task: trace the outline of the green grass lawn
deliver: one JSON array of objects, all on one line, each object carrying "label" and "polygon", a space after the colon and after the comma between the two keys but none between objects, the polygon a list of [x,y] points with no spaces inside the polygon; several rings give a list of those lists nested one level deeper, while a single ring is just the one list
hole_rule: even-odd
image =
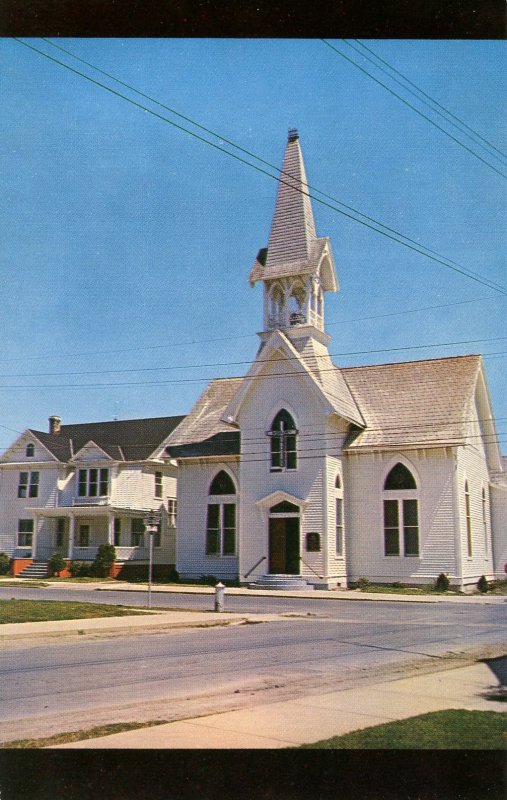
[{"label": "green grass lawn", "polygon": [[460,749],[499,750],[507,749],[507,714],[489,711],[444,710],[425,714],[394,722],[384,724],[303,746],[307,749]]},{"label": "green grass lawn", "polygon": [[23,600],[11,599],[0,602],[0,624],[50,621],[54,620],[85,619],[108,617],[116,617],[142,614],[146,612],[121,606],[104,605],[89,603],[43,600]]}]

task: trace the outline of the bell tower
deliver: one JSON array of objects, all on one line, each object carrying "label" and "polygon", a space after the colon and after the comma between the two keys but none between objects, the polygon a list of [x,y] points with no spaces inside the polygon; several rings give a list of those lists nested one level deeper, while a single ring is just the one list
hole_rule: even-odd
[{"label": "bell tower", "polygon": [[262,280],[264,287],[264,325],[261,337],[264,341],[272,330],[282,330],[291,340],[311,336],[323,343],[329,339],[324,330],[324,292],[337,291],[339,287],[329,238],[317,237],[304,163],[297,130],[290,129],[280,176],[275,208],[267,247],[260,250],[254,263],[250,276],[251,286]]}]

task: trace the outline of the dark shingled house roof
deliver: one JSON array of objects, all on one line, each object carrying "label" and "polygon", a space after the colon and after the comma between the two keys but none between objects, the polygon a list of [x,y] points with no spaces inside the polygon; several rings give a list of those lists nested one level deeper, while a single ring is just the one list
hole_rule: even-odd
[{"label": "dark shingled house roof", "polygon": [[52,434],[30,429],[36,438],[60,461],[68,461],[91,440],[108,454],[112,459],[120,461],[134,461],[143,460],[150,456],[153,452],[185,418],[184,416],[165,417],[88,423],[61,426],[59,433]]}]

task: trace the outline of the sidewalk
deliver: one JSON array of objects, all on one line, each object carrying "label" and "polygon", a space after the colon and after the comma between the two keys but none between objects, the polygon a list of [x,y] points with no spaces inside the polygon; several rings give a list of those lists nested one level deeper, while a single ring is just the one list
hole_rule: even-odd
[{"label": "sidewalk", "polygon": [[[260,590],[236,587],[228,587],[225,591],[226,596],[245,596],[252,597],[259,596],[275,598],[279,597],[327,600],[343,600],[362,601],[369,600],[389,602],[436,603],[445,602],[467,604],[507,604],[507,596],[486,594],[482,595],[408,595],[389,593],[366,592],[353,590],[301,590],[295,591],[271,590]],[[74,583],[70,581],[52,582],[48,585],[52,588],[125,592],[132,591],[136,592],[147,591],[147,584],[141,583],[132,583],[113,580],[106,582],[100,582]],[[215,595],[214,587],[179,584],[169,585],[153,584],[152,593],[183,594],[194,594]],[[21,586],[26,579],[18,579]]]},{"label": "sidewalk", "polygon": [[267,749],[291,747],[314,742],[359,729],[432,711],[448,709],[480,710],[506,712],[505,703],[485,699],[482,695],[498,685],[497,679],[486,663],[477,663],[470,666],[414,677],[384,682],[365,687],[305,696],[288,701],[262,705],[251,708],[215,714],[58,746],[58,749],[171,749],[175,748],[196,749]]}]

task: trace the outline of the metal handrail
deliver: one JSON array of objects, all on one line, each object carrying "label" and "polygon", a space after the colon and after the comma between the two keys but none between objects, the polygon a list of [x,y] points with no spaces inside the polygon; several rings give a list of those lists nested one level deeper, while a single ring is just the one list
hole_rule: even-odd
[{"label": "metal handrail", "polygon": [[265,560],[266,560],[266,556],[263,556],[244,576],[242,576],[246,579],[256,568],[258,566]]},{"label": "metal handrail", "polygon": [[306,563],[302,557],[303,556],[299,556],[299,560],[312,572],[320,579],[323,579],[323,576],[318,574],[310,565]]}]

